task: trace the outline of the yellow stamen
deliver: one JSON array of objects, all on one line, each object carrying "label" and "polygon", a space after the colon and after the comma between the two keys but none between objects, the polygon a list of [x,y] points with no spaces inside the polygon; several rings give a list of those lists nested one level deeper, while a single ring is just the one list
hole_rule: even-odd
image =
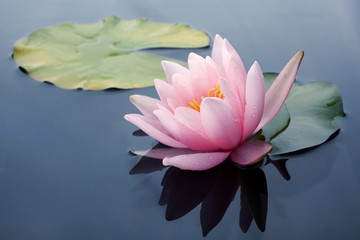
[{"label": "yellow stamen", "polygon": [[[208,93],[208,97],[216,97],[222,99],[223,99],[223,95],[221,91],[220,90],[220,86],[218,82],[216,84],[216,88],[211,88]],[[201,101],[206,97],[202,96],[201,95],[201,99],[200,103],[196,101],[196,100],[195,96],[192,101],[193,102],[188,102],[189,105],[188,108],[193,109],[200,112],[200,107]]]},{"label": "yellow stamen", "polygon": [[217,90],[214,95],[215,95],[215,97],[221,98],[219,97],[220,93],[220,90]]},{"label": "yellow stamen", "polygon": [[200,105],[196,100],[195,96],[193,99],[193,101],[196,105]]},{"label": "yellow stamen", "polygon": [[220,87],[218,81],[216,84],[217,89],[220,90]]},{"label": "yellow stamen", "polygon": [[191,106],[188,107],[195,109],[194,110],[200,111],[200,105],[196,100],[194,96],[193,101],[194,102],[189,102],[187,103]]},{"label": "yellow stamen", "polygon": [[215,88],[211,88],[208,93],[208,97],[211,97],[211,93],[214,91],[216,91],[216,89]]}]

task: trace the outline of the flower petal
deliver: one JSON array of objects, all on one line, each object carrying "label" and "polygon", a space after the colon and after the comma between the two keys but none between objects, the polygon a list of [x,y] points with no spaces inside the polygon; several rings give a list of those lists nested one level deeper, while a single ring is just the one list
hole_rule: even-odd
[{"label": "flower petal", "polygon": [[221,71],[225,73],[225,72],[223,64],[223,52],[222,54],[224,44],[224,40],[220,35],[216,34],[216,37],[215,35],[212,51],[212,57],[221,70]]},{"label": "flower petal", "polygon": [[153,113],[154,110],[158,109],[158,104],[163,105],[162,102],[157,99],[146,96],[140,95],[131,95],[130,97],[130,101],[136,106],[143,115],[148,117],[155,118],[155,116]]},{"label": "flower petal", "polygon": [[131,151],[131,153],[142,156],[144,156],[157,159],[163,159],[166,157],[172,157],[180,155],[189,154],[199,153],[199,151],[191,150],[192,149],[178,148],[152,148],[154,149],[140,150],[135,150]]},{"label": "flower petal", "polygon": [[207,70],[207,77],[206,82],[207,80],[208,89],[215,87],[217,82],[219,78],[225,78],[224,74],[222,72],[219,67],[212,58],[208,57],[205,58]]},{"label": "flower petal", "polygon": [[193,83],[190,78],[184,75],[179,73],[175,73],[172,78],[172,85],[176,95],[177,95],[181,105],[186,106],[189,101],[192,101],[193,97]]},{"label": "flower petal", "polygon": [[244,143],[233,152],[232,151],[231,157],[232,161],[233,161],[239,164],[246,165],[254,164],[258,162],[271,151],[272,147],[272,144],[264,141],[257,140],[253,140]]},{"label": "flower petal", "polygon": [[207,69],[206,60],[202,57],[192,52],[193,53],[190,53],[188,58],[188,62],[190,73],[190,77],[192,80],[194,85],[193,94],[196,96],[204,96],[204,94],[207,94],[208,89],[209,91],[207,80]]},{"label": "flower petal", "polygon": [[241,138],[241,133],[240,128],[238,123],[239,119],[238,119],[236,114],[233,110],[231,106],[223,100],[219,98],[211,97],[206,97],[202,102],[200,106],[200,112],[202,124],[205,131],[209,139],[214,143],[221,148],[226,149],[230,149],[236,146],[240,142]]},{"label": "flower petal", "polygon": [[197,171],[206,170],[218,165],[222,162],[229,156],[230,152],[207,152],[203,153],[199,153],[179,155],[174,157],[167,157],[163,159],[163,165],[168,166],[172,166],[180,168],[184,170],[193,170]]},{"label": "flower petal", "polygon": [[266,93],[265,100],[264,113],[261,121],[255,131],[259,130],[272,120],[280,109],[284,102],[288,94],[295,79],[295,77],[301,62],[304,55],[304,51],[299,51],[287,64],[280,73],[269,88]]},{"label": "flower petal", "polygon": [[166,77],[169,83],[172,84],[172,77],[175,73],[179,73],[185,75],[185,76],[189,76],[189,70],[181,65],[177,63],[169,61],[162,61],[161,63],[163,67]]},{"label": "flower petal", "polygon": [[[156,79],[154,81],[156,90],[163,104],[161,104],[169,110],[174,109],[171,105],[175,105],[176,106],[184,104],[183,103],[181,98],[180,100],[174,89],[169,83],[168,83],[162,80]],[[171,104],[169,103],[169,99],[171,99]]]},{"label": "flower petal", "polygon": [[232,87],[229,82],[224,79],[220,78],[219,81],[220,89],[224,97],[224,101],[225,101],[231,106],[233,110],[236,114],[236,116],[239,120],[238,123],[240,130],[241,133],[243,133],[244,116],[242,103],[241,102],[236,92]]},{"label": "flower petal", "polygon": [[174,96],[175,95],[175,91],[174,90],[170,84],[164,81],[159,79],[156,79],[154,80],[155,88],[160,98],[163,103],[166,103],[166,99]]},{"label": "flower petal", "polygon": [[187,148],[187,146],[180,142],[176,140],[163,128],[158,120],[155,120],[144,116],[139,114],[128,114],[123,117],[127,120],[132,123],[138,127],[143,131],[158,141],[166,145],[177,148]]},{"label": "flower petal", "polygon": [[203,136],[206,136],[206,134],[204,130],[202,125],[201,120],[200,112],[197,111],[193,109],[191,109],[187,107],[178,107],[174,112],[176,119],[189,128],[195,131],[196,131]]},{"label": "flower petal", "polygon": [[165,129],[173,136],[181,142],[190,148],[194,150],[213,150],[217,148],[212,142],[195,131],[192,130],[181,123],[174,117],[174,115],[165,109],[154,110],[154,113],[157,117]]},{"label": "flower petal", "polygon": [[245,98],[246,100],[244,116],[244,128],[243,141],[252,134],[258,125],[261,120],[264,111],[265,89],[264,78],[261,70],[259,64],[255,61],[249,71],[247,76],[246,87],[246,94]]},{"label": "flower petal", "polygon": [[247,76],[245,68],[240,57],[236,51],[231,45],[228,41],[227,39],[224,40],[223,53],[223,64],[226,78],[230,83],[233,87],[235,89],[236,89],[240,97],[245,96],[245,88],[246,80]]},{"label": "flower petal", "polygon": [[168,105],[169,105],[173,112],[179,107],[183,106],[183,105],[182,101],[177,99],[171,98],[167,98],[166,100]]}]

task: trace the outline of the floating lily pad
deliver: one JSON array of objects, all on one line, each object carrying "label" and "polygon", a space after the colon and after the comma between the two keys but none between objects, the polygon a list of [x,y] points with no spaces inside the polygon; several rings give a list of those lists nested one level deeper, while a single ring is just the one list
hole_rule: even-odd
[{"label": "floating lily pad", "polygon": [[209,45],[209,37],[203,32],[182,24],[173,24],[152,22],[146,19],[138,19],[127,21],[111,16],[96,24],[79,24],[67,23],[52,27],[36,30],[28,36],[17,41],[14,46],[14,58],[17,64],[27,71],[35,80],[51,82],[57,86],[68,89],[82,88],[89,90],[100,90],[108,88],[131,88],[152,86],[155,78],[166,79],[160,61],[168,59],[147,53],[137,51],[142,49],[155,48],[190,48],[205,47]]},{"label": "floating lily pad", "polygon": [[262,129],[261,134],[265,137],[264,141],[265,140],[269,142],[279,134],[285,130],[288,126],[290,122],[290,115],[287,109],[285,104],[284,104],[276,115],[275,118],[264,127]]},{"label": "floating lily pad", "polygon": [[[290,121],[286,124],[287,116],[285,110],[280,111],[278,115],[264,129],[264,134],[269,133],[266,138],[270,138],[273,145],[272,155],[288,153],[318,145],[324,142],[334,133],[340,128],[341,121],[344,115],[341,96],[336,86],[328,82],[317,81],[302,85],[296,82],[294,83],[290,92],[285,102],[286,109],[290,117]],[[264,73],[266,86],[270,85],[277,75],[274,73]],[[269,129],[272,125],[276,127],[273,130]],[[275,131],[275,136],[271,137]]]}]

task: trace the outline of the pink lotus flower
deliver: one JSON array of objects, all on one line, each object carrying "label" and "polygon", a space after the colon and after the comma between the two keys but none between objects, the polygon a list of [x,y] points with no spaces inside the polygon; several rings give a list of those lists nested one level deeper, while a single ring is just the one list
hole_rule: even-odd
[{"label": "pink lotus flower", "polygon": [[303,56],[303,52],[299,51],[286,65],[266,93],[263,74],[256,60],[247,73],[239,56],[227,40],[216,34],[211,57],[204,58],[191,52],[188,59],[189,69],[175,63],[166,61],[162,63],[168,82],[155,79],[155,87],[161,100],[140,95],[132,95],[129,100],[139,109],[142,114],[125,114],[125,119],[137,126],[146,133],[158,141],[173,148],[154,149],[150,151],[135,151],[136,154],[144,155],[155,158],[163,159],[163,164],[190,170],[206,170],[219,164],[229,156],[233,162],[246,165],[256,163],[271,151],[272,147],[271,143],[258,140],[250,140],[252,136],[273,119],[283,104],[289,92]]}]

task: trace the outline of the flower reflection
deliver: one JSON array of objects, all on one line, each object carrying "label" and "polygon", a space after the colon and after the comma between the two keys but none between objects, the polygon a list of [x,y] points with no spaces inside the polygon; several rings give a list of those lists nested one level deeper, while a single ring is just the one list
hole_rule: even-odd
[{"label": "flower reflection", "polygon": [[[241,202],[239,222],[241,230],[245,233],[249,228],[253,220],[257,226],[261,231],[265,231],[268,201],[268,196],[266,178],[262,169],[258,167],[244,168],[235,165],[230,161],[226,161],[211,169],[204,171],[193,171],[183,170],[173,167],[168,168],[162,180],[161,184],[163,188],[159,202],[160,205],[167,205],[166,214],[166,219],[170,221],[175,220],[182,217],[201,204],[200,217],[203,236],[207,235],[221,220],[240,187],[241,190],[240,195]],[[130,172],[132,174],[147,173],[163,169],[164,167],[159,159],[151,159],[144,156]],[[267,159],[266,164],[274,164],[286,180],[288,175],[285,165],[286,160],[275,160]]]}]

